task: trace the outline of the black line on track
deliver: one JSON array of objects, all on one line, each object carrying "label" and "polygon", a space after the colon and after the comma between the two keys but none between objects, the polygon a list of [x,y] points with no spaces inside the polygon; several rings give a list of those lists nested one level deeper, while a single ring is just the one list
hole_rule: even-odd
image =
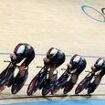
[{"label": "black line on track", "polygon": [[[76,97],[89,98],[93,97],[94,96],[105,96],[105,94],[94,94],[90,95],[84,94],[77,95],[73,94],[75,95],[61,95],[47,96],[33,96],[35,95],[31,96],[15,96],[14,98],[14,96],[7,98],[2,97],[4,98],[0,98],[0,100],[9,100],[13,99],[11,100],[15,99],[13,100],[18,99],[26,99],[35,98],[36,99],[37,98],[42,99],[53,100],[50,98],[57,98],[55,97],[59,98],[63,98],[68,97],[72,98]],[[3,95],[5,95],[4,93]],[[2,94],[1,93],[1,95],[2,95]],[[9,95],[9,94],[8,93],[8,95]]]}]

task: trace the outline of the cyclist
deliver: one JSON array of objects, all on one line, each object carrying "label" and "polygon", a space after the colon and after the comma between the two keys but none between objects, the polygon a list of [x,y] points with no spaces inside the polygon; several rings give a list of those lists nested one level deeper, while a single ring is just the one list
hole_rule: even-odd
[{"label": "cyclist", "polygon": [[49,49],[47,53],[45,58],[43,59],[45,66],[46,64],[49,69],[50,67],[49,73],[48,82],[47,82],[50,86],[51,82],[53,84],[54,83],[52,79],[53,79],[53,73],[56,69],[58,67],[64,63],[65,61],[65,57],[66,59],[65,55],[66,54],[62,51],[56,48],[53,48],[53,47]]},{"label": "cyclist", "polygon": [[87,63],[85,58],[77,54],[75,54],[75,56],[74,54],[70,60],[69,64],[67,64],[67,70],[73,73],[72,78],[71,76],[70,82],[69,80],[66,84],[67,87],[68,85],[68,90],[67,88],[68,92],[73,88],[74,84],[76,84],[77,81],[79,76],[81,73],[86,67]]},{"label": "cyclist", "polygon": [[94,91],[96,88],[100,83],[102,78],[105,74],[105,59],[100,57],[100,58],[97,59],[94,65],[94,66],[91,67],[92,71],[95,72],[95,76],[94,80],[90,83],[89,88],[93,88],[92,89],[91,93],[94,92]]},{"label": "cyclist", "polygon": [[21,63],[21,65],[20,65],[18,74],[15,79],[10,78],[12,79],[11,80],[9,84],[8,85],[8,86],[12,84],[11,83],[15,80],[15,82],[20,83],[22,83],[24,80],[25,74],[26,76],[26,72],[28,72],[28,67],[31,62],[34,58],[35,57],[35,53],[34,48],[30,45],[26,43],[19,43],[15,48],[13,53],[11,54],[10,55],[11,60],[14,64]]}]

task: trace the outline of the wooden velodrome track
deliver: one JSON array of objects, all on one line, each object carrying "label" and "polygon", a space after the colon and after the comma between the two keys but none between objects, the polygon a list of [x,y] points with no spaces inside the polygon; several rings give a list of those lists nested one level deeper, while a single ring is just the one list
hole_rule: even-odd
[{"label": "wooden velodrome track", "polygon": [[[0,54],[0,71],[2,71],[8,64],[3,62],[3,60],[9,60],[9,54],[3,54],[6,53],[11,53],[13,50],[16,44],[20,42],[26,42],[30,44],[35,48],[36,54],[45,54],[48,49],[53,46],[58,48],[64,51],[66,55],[72,55],[76,53],[81,55],[86,56],[87,64],[86,70],[90,70],[90,68],[94,63],[98,56],[105,56],[105,22],[99,22],[95,20],[90,18],[81,10],[81,6],[84,5],[90,6],[96,9],[100,12],[101,8],[105,7],[105,0],[0,0]],[[62,93],[58,91],[58,95],[57,95],[53,97],[44,97],[46,98],[41,97],[41,93],[39,90],[34,96],[30,97],[27,97],[26,92],[27,86],[24,86],[24,87],[19,93],[15,95],[11,95],[10,89],[8,88],[3,91],[0,96],[0,104],[9,103],[33,101],[37,100],[56,99],[63,99],[67,98],[72,99],[82,98],[86,98],[88,97],[76,96],[75,97],[74,92],[75,88],[69,93],[67,97],[63,97]],[[40,70],[36,68],[36,66],[41,65],[43,65],[43,60],[42,60],[44,56],[36,56],[36,57],[32,63],[31,62],[29,73],[29,77],[27,81],[27,85],[29,83],[34,76],[34,75]],[[98,98],[104,98],[105,96],[105,92],[104,88],[105,78],[103,78],[102,83],[97,89],[91,98],[93,97]],[[86,9],[90,15],[91,15],[95,18],[101,20],[103,20],[103,18],[100,14],[93,10],[88,8],[86,8]],[[66,67],[66,64],[69,62],[70,56],[68,56],[65,62],[62,66],[58,68],[59,72],[59,76],[64,72],[59,69],[62,67]],[[79,82],[87,73],[83,72],[80,77],[78,81]],[[87,93],[84,90],[83,94]]]}]

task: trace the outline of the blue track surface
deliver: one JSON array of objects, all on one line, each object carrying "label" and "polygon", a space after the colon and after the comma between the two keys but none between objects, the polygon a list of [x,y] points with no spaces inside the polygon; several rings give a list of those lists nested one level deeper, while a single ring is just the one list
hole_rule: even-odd
[{"label": "blue track surface", "polygon": [[[21,103],[16,103],[15,105],[105,105],[105,99],[79,99],[81,100],[77,99],[79,100],[54,100],[56,101],[52,100],[54,101],[49,100],[51,101],[47,101],[33,102],[29,102],[25,103],[27,102]],[[4,104],[7,105],[13,105],[15,104]],[[3,104],[2,103],[2,105],[3,105]]]}]

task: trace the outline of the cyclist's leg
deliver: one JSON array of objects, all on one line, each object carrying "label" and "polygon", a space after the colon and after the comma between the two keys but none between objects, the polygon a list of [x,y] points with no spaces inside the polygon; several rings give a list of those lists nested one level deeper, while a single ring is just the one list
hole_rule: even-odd
[{"label": "cyclist's leg", "polygon": [[83,71],[86,67],[86,63],[85,63],[79,67],[76,72],[77,73],[74,73],[73,77],[72,75],[72,80],[75,85],[77,81],[79,77],[79,76]]},{"label": "cyclist's leg", "polygon": [[[54,77],[56,75],[56,80],[55,79],[54,80],[52,79],[52,82],[54,86],[54,89],[51,92],[52,95],[55,94],[60,88],[57,88],[57,86],[56,86],[57,84],[56,84],[56,80],[57,80],[57,74],[53,74]],[[63,56],[59,59],[58,60],[56,64],[56,68],[57,68],[63,64],[65,60],[65,55]],[[53,78],[53,77],[52,78]]]}]

